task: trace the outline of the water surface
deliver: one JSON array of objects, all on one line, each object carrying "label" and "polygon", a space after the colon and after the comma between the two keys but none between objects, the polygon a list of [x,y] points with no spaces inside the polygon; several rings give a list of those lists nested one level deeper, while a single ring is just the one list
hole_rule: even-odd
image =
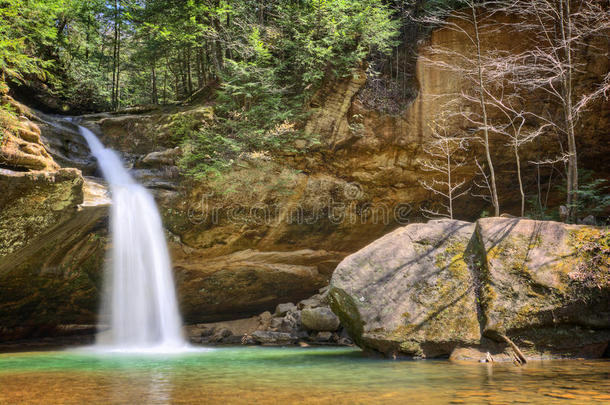
[{"label": "water surface", "polygon": [[35,352],[0,354],[0,404],[240,404],[245,403],[268,404],[371,404],[375,403],[392,404],[581,404],[610,403],[610,361],[560,361],[532,362],[523,367],[506,364],[456,364],[445,361],[396,361],[366,357],[359,350],[340,348],[284,348],[238,347],[215,349],[203,352],[167,355],[101,354],[73,351]]}]

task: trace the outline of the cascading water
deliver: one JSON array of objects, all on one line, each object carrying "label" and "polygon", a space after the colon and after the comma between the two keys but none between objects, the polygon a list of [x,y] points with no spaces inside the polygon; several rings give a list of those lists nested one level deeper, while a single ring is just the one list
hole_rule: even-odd
[{"label": "cascading water", "polygon": [[181,330],[181,320],[178,308],[170,260],[159,213],[152,195],[132,178],[115,152],[104,147],[94,134],[86,128],[79,126],[80,133],[85,138],[109,185],[112,198],[111,221],[110,227],[112,242],[111,255],[106,275],[102,309],[109,314],[110,331],[96,342],[97,346],[109,347],[116,350],[166,350],[179,349],[186,346]]}]

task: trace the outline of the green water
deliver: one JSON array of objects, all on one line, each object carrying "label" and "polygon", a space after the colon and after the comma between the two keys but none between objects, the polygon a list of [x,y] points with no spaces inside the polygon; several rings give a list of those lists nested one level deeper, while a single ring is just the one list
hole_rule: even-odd
[{"label": "green water", "polygon": [[150,355],[102,354],[68,351],[15,353],[0,354],[0,404],[225,404],[230,403],[283,404],[301,403],[312,404],[439,404],[454,403],[477,404],[510,404],[517,403],[550,404],[558,403],[583,404],[606,403],[610,402],[610,361],[561,361],[533,362],[521,368],[510,364],[457,364],[446,361],[396,361],[366,357],[359,350],[338,348],[282,348],[238,347],[175,355]]}]

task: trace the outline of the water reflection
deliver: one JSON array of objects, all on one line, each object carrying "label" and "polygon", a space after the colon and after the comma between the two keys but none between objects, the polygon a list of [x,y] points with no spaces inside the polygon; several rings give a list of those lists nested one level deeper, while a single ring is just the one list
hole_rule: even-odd
[{"label": "water reflection", "polygon": [[424,405],[454,403],[479,404],[509,404],[521,402],[532,404],[561,404],[568,398],[571,404],[605,404],[610,402],[610,361],[596,361],[530,362],[524,368],[509,364],[455,364],[443,361],[390,361],[364,357],[359,352],[342,349],[236,348],[176,356],[132,355],[97,355],[69,352],[43,353],[25,353],[0,355],[0,404],[26,403],[31,404],[65,403],[86,404],[200,404],[238,404],[245,403],[268,404],[378,404],[394,404],[415,403]]}]

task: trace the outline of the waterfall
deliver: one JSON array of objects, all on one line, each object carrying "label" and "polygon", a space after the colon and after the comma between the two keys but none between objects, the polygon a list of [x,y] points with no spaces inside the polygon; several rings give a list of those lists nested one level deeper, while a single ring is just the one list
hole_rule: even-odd
[{"label": "waterfall", "polygon": [[182,324],[178,308],[170,260],[160,215],[150,192],[135,181],[124,167],[122,162],[116,152],[103,146],[94,134],[86,128],[79,126],[80,133],[85,138],[109,185],[112,201],[112,206],[110,215],[111,249],[109,267],[105,273],[105,279],[102,303],[103,312],[108,312],[110,328],[110,332],[98,338],[96,345],[119,350],[147,350],[180,348],[186,346],[181,330]]}]

